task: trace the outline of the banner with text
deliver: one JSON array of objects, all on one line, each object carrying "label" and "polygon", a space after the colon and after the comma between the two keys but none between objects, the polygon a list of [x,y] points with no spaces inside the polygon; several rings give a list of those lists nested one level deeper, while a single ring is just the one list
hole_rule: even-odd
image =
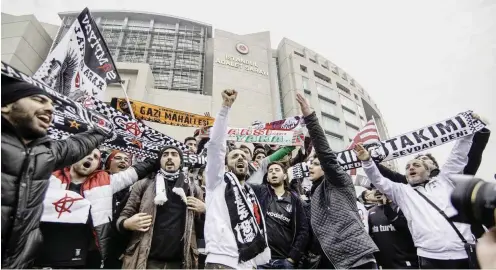
[{"label": "banner with text", "polygon": [[276,145],[289,145],[300,146],[304,144],[304,136],[301,132],[286,130],[274,130],[264,129],[242,128],[228,128],[228,135],[227,140],[231,141],[247,143],[256,143]]},{"label": "banner with text", "polygon": [[[387,161],[421,152],[475,133],[483,128],[486,125],[481,121],[473,117],[471,111],[466,111],[453,117],[411,132],[400,135],[387,140],[365,144],[364,146],[370,153],[373,160],[377,162]],[[352,149],[336,153],[339,163],[346,170],[361,167],[361,162],[356,156]]]},{"label": "banner with text", "polygon": [[[294,116],[284,119],[278,120],[271,122],[263,123],[259,121],[253,122],[252,126],[247,129],[262,130],[260,129],[270,130],[289,131],[296,130],[301,131],[304,125],[303,117],[299,116]],[[204,138],[209,136],[209,127],[203,127],[199,133],[200,138]]]},{"label": "banner with text", "polygon": [[[213,126],[214,118],[202,115],[181,111],[147,103],[129,99],[135,117],[138,119],[175,126],[192,127],[196,127]],[[124,113],[129,114],[130,113],[126,99],[120,98],[112,98],[111,103],[112,107]]]},{"label": "banner with text", "polygon": [[85,8],[74,21],[64,36],[49,54],[44,62],[32,77],[44,83],[49,87],[57,92],[62,94],[77,102],[83,103],[87,96],[96,96],[100,99],[104,99],[102,95],[109,83],[120,83],[120,78],[113,60],[102,35],[99,30],[88,9],[89,8]]}]

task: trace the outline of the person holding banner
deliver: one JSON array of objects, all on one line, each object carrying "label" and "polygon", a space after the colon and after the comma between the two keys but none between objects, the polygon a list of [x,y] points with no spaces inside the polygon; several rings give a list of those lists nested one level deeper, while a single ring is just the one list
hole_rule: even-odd
[{"label": "person holding banner", "polygon": [[[112,198],[114,194],[129,187],[139,179],[143,178],[154,170],[156,161],[152,159],[145,160],[117,173],[110,174],[106,171],[98,170],[101,164],[101,153],[99,149],[94,149],[91,154],[68,167],[54,172],[50,178],[50,185],[44,201],[45,208],[41,219],[42,223],[40,227],[44,237],[43,248],[37,259],[36,265],[43,267],[59,267],[68,268],[79,267],[92,269],[101,267],[102,262],[107,260],[111,251],[111,223],[113,215],[113,209]],[[77,211],[78,206],[81,202],[89,206],[81,211]]]},{"label": "person holding banner", "polygon": [[304,96],[298,92],[296,99],[300,106],[313,145],[316,153],[312,162],[310,170],[310,176],[313,182],[311,191],[312,195],[311,202],[311,226],[313,234],[311,253],[322,256],[318,268],[353,269],[377,269],[376,261],[373,254],[379,250],[365,229],[358,211],[356,194],[352,179],[343,169],[338,162],[336,153],[331,150],[328,141],[315,113]]},{"label": "person holding banner", "polygon": [[222,269],[253,268],[268,263],[271,258],[271,253],[267,243],[265,221],[260,212],[260,204],[252,188],[244,183],[248,177],[248,156],[243,150],[235,148],[227,153],[226,148],[228,116],[230,109],[237,97],[237,90],[224,90],[222,93],[223,105],[216,118],[210,134],[210,140],[207,147],[206,186],[206,215],[204,235],[205,235],[207,257],[205,269]]},{"label": "person holding banner", "polygon": [[27,82],[19,81],[2,73],[1,109],[2,115],[2,202],[2,268],[28,268],[33,262],[41,245],[42,239],[39,224],[43,209],[43,200],[49,184],[48,179],[53,171],[72,164],[85,156],[106,139],[110,135],[97,127],[87,132],[78,134],[70,137],[65,140],[54,141],[47,137],[47,131],[52,121],[54,109],[52,103],[52,99],[46,91]]},{"label": "person holding banner", "polygon": [[468,153],[472,143],[473,135],[468,135],[458,140],[454,147],[443,168],[437,176],[431,177],[431,167],[422,159],[413,159],[407,163],[405,171],[406,177],[409,184],[396,183],[382,176],[374,162],[370,159],[370,154],[361,144],[357,144],[354,149],[358,158],[362,161],[362,165],[367,176],[375,187],[398,205],[407,220],[418,254],[420,268],[427,269],[438,268],[465,269],[473,267],[475,257],[470,245],[474,243],[474,238],[471,232],[470,225],[449,221],[448,217],[454,215],[456,211],[450,201],[450,195],[454,188],[453,182],[448,178],[448,174],[461,172],[467,163]]}]

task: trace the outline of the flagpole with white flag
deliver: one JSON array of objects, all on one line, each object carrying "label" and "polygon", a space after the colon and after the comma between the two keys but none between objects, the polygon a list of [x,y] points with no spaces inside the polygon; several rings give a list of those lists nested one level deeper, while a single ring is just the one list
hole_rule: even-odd
[{"label": "flagpole with white flag", "polygon": [[127,94],[127,90],[125,89],[123,85],[124,81],[122,80],[120,83],[121,89],[123,90],[126,100],[129,110],[131,116],[133,120],[137,120],[136,119],[134,115],[133,109],[131,105],[130,100]]}]

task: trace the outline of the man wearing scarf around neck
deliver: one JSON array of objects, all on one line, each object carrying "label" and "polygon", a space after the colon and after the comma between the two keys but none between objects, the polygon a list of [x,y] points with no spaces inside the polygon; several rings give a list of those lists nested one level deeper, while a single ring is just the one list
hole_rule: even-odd
[{"label": "man wearing scarf around neck", "polygon": [[202,201],[203,195],[201,189],[189,180],[182,171],[183,163],[183,154],[179,149],[173,146],[166,146],[159,152],[158,165],[159,169],[151,180],[140,180],[133,187],[129,198],[117,221],[117,227],[119,231],[134,231],[124,255],[122,269],[193,269],[198,267],[198,255],[195,228],[195,217],[199,218],[205,211],[205,207]]},{"label": "man wearing scarf around neck", "polygon": [[206,188],[207,193],[206,200],[207,209],[205,225],[205,236],[207,257],[205,269],[251,268],[268,263],[271,257],[267,241],[264,218],[260,211],[260,205],[252,188],[244,183],[248,177],[248,156],[243,150],[234,148],[226,155],[226,144],[228,124],[228,113],[237,96],[237,92],[233,90],[224,90],[222,93],[223,105],[216,118],[210,134],[210,140],[207,145]]}]

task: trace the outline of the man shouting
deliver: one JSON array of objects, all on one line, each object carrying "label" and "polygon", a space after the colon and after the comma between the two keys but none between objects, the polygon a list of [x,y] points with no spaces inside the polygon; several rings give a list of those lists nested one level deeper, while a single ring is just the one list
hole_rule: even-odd
[{"label": "man shouting", "polygon": [[223,102],[222,107],[215,120],[210,136],[210,140],[207,146],[206,189],[207,193],[206,200],[207,209],[205,227],[206,253],[207,251],[206,269],[251,268],[268,263],[271,258],[270,250],[267,243],[264,218],[260,211],[261,207],[252,188],[244,183],[248,176],[248,157],[241,149],[233,149],[226,155],[226,147],[228,116],[229,111],[237,96],[237,92],[233,90],[223,90],[222,95]]}]

